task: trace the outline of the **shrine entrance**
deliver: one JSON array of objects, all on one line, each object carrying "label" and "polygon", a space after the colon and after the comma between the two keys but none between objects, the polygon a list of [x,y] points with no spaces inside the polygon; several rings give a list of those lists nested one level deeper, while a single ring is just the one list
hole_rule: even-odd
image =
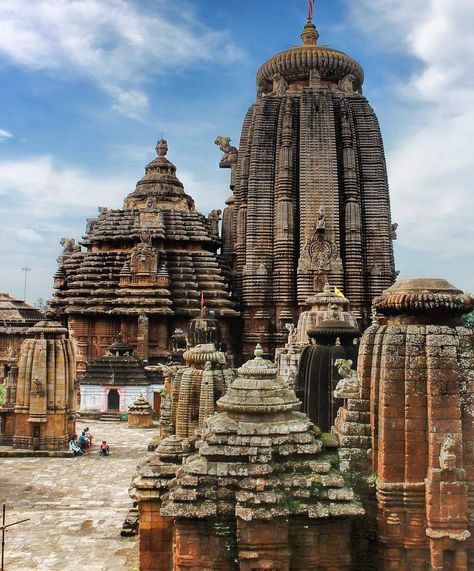
[{"label": "shrine entrance", "polygon": [[118,392],[117,389],[110,389],[108,393],[107,400],[107,409],[111,411],[118,411],[120,408],[120,397]]}]

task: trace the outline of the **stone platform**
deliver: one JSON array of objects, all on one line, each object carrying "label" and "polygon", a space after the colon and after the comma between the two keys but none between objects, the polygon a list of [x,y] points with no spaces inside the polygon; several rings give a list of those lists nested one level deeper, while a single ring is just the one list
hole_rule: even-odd
[{"label": "stone platform", "polygon": [[[0,458],[0,504],[7,503],[7,523],[30,517],[28,522],[12,527],[6,536],[6,553],[5,568],[11,571],[47,570],[128,571],[138,569],[137,539],[120,538],[121,528],[131,502],[127,494],[131,476],[139,460],[147,454],[147,445],[156,429],[129,429],[125,423],[86,421],[87,425],[96,439],[93,449],[85,457],[61,458],[42,457],[26,458]],[[104,438],[111,446],[111,456],[103,458],[98,455],[98,444]],[[77,428],[78,433],[86,424],[78,423]]]}]

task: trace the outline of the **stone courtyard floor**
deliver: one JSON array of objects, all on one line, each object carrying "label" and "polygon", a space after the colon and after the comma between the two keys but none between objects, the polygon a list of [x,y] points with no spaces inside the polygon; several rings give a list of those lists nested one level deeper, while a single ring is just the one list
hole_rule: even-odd
[{"label": "stone courtyard floor", "polygon": [[[128,487],[133,473],[139,460],[147,454],[147,445],[156,429],[129,429],[125,422],[103,422],[86,420],[77,423],[77,432],[87,425],[95,438],[92,450],[85,457],[67,458],[0,458],[0,504],[7,503],[7,523],[30,517],[28,522],[13,526],[6,535],[5,571],[19,570],[70,571],[138,570],[138,538],[121,538],[120,532],[131,501],[128,495]],[[104,438],[111,446],[111,456],[103,458],[98,455],[98,443]]]}]

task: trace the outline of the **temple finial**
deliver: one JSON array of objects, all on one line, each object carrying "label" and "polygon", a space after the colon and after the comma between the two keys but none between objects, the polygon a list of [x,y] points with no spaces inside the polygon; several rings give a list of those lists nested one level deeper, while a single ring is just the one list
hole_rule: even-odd
[{"label": "temple finial", "polygon": [[316,44],[319,37],[319,34],[313,22],[314,4],[314,0],[309,0],[308,13],[307,21],[302,32],[301,37],[305,45],[312,45]]},{"label": "temple finial", "polygon": [[168,149],[167,141],[165,139],[161,138],[157,143],[156,147],[155,148],[156,152],[159,157],[163,157],[167,155]]}]

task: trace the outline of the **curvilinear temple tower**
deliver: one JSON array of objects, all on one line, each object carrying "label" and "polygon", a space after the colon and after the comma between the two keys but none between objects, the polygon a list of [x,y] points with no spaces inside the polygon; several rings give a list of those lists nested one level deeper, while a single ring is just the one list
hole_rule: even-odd
[{"label": "curvilinear temple tower", "polygon": [[244,324],[244,354],[249,355],[256,342],[262,342],[267,352],[283,344],[286,337],[285,323],[296,322],[302,305],[309,296],[322,289],[327,281],[342,290],[351,301],[353,312],[367,325],[373,298],[393,283],[395,276],[392,242],[397,227],[391,223],[389,194],[383,144],[377,117],[362,92],[364,74],[359,64],[344,53],[317,43],[319,33],[309,17],[302,34],[303,43],[276,55],[261,66],[257,74],[257,101],[250,107],[244,121],[239,150],[229,146],[229,138],[221,148],[226,154],[220,164],[221,168],[232,168],[231,187],[233,193],[223,217],[223,255],[233,268],[236,287],[241,298]]}]

